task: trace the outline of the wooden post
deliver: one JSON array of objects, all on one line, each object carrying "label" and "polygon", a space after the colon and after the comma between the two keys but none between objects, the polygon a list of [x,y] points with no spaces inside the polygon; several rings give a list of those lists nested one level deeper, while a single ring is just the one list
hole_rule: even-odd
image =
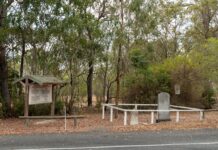
[{"label": "wooden post", "polygon": [[102,108],[102,119],[105,119],[105,105],[103,103]]},{"label": "wooden post", "polygon": [[64,121],[65,127],[65,132],[67,129],[67,122],[66,115],[67,117],[66,110],[66,103],[64,106],[64,112],[65,116],[64,120],[66,121]]},{"label": "wooden post", "polygon": [[204,115],[203,111],[200,111],[200,121],[202,121],[204,117]]},{"label": "wooden post", "polygon": [[151,124],[154,124],[154,112],[152,110],[151,115]]},{"label": "wooden post", "polygon": [[110,107],[110,122],[113,122],[113,109],[114,108]]},{"label": "wooden post", "polygon": [[179,113],[179,111],[177,111],[176,114],[176,122],[178,123],[180,118]]},{"label": "wooden post", "polygon": [[54,85],[52,85],[52,97],[51,110],[51,116],[54,116],[55,114],[55,96],[54,89]]},{"label": "wooden post", "polygon": [[29,83],[27,77],[25,80],[25,88],[24,86],[25,90],[24,103],[25,104],[24,109],[24,116],[28,116],[29,114]]},{"label": "wooden post", "polygon": [[127,111],[124,111],[124,126],[128,125],[127,124]]}]

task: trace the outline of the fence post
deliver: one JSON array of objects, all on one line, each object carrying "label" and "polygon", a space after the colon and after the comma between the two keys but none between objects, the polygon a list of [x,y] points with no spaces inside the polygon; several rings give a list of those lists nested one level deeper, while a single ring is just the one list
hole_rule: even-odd
[{"label": "fence post", "polygon": [[105,106],[106,105],[102,104],[102,119],[105,119]]},{"label": "fence post", "polygon": [[66,111],[66,105],[64,105],[64,111],[65,115],[64,122],[65,132],[67,129],[67,123],[66,114],[67,116]]},{"label": "fence post", "polygon": [[179,111],[177,111],[176,114],[176,122],[178,123],[180,119]]},{"label": "fence post", "polygon": [[138,108],[138,105],[136,103],[135,105],[135,110],[139,109]]},{"label": "fence post", "polygon": [[110,107],[110,122],[113,122],[113,109],[114,108]]},{"label": "fence post", "polygon": [[124,126],[128,125],[127,124],[127,111],[124,111]]},{"label": "fence post", "polygon": [[154,111],[152,111],[151,114],[151,124],[154,124]]},{"label": "fence post", "polygon": [[204,115],[202,110],[201,112],[200,110],[200,121],[204,120],[203,119],[203,115]]}]

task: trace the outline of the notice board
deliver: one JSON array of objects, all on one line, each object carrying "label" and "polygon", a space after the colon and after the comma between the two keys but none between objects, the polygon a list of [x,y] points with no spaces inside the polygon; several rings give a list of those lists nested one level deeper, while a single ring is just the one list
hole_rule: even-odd
[{"label": "notice board", "polygon": [[29,105],[40,104],[48,103],[52,103],[52,85],[30,85],[29,88]]}]

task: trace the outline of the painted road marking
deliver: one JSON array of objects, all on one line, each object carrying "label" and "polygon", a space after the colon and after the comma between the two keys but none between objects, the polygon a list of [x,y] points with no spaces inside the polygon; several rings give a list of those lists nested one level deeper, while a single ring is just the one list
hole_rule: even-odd
[{"label": "painted road marking", "polygon": [[201,145],[218,145],[218,142],[206,142],[204,143],[180,143],[164,144],[159,144],[143,145],[122,145],[106,146],[99,146],[83,147],[73,147],[69,148],[71,147],[63,148],[45,148],[29,149],[15,149],[18,150],[78,150],[95,149],[108,149],[125,148],[132,148],[149,147],[161,147],[178,146],[184,146]]}]

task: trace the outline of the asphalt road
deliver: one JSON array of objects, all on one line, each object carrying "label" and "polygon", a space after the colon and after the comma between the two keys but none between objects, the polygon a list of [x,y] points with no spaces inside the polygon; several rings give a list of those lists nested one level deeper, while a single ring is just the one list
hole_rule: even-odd
[{"label": "asphalt road", "polygon": [[0,150],[13,149],[50,150],[65,150],[63,149],[71,150],[69,149],[76,150],[124,150],[218,150],[218,129],[206,129],[202,130],[180,131],[172,131],[150,132],[112,133],[105,132],[99,131],[84,133],[58,134],[48,134],[26,135],[20,135],[0,136]]}]

